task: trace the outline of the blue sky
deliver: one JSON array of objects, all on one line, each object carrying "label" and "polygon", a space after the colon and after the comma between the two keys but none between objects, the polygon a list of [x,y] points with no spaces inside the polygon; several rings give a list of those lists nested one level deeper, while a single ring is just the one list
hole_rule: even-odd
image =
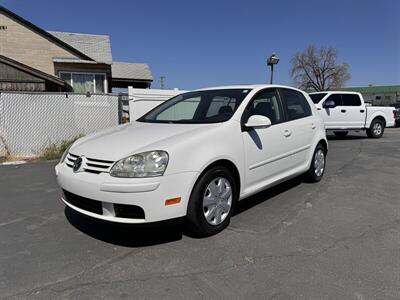
[{"label": "blue sky", "polygon": [[347,62],[350,66],[351,79],[347,86],[400,84],[400,1],[392,0],[349,1],[337,0],[325,1],[319,0],[290,1],[286,0],[272,1],[237,1],[231,0],[171,1],[112,1],[4,0],[0,0],[0,4],[46,30],[101,34],[111,35],[113,59],[117,61],[144,62],[150,65],[154,78],[153,88],[159,87],[159,76],[166,76],[166,87],[173,88],[190,89],[230,83],[262,83],[267,81],[269,74],[265,64],[265,58],[275,51],[281,59],[275,74],[275,83],[293,84],[289,75],[290,59],[293,54],[311,44],[336,47],[339,52],[339,62]]}]

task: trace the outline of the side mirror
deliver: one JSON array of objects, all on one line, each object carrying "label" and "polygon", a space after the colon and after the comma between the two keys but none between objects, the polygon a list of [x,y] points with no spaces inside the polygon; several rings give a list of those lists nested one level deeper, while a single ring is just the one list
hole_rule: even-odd
[{"label": "side mirror", "polygon": [[335,102],[331,100],[328,100],[324,102],[322,106],[324,107],[322,108],[334,108],[336,106]]},{"label": "side mirror", "polygon": [[251,115],[245,124],[244,126],[248,128],[255,128],[253,129],[262,128],[267,128],[271,126],[272,125],[271,121],[268,117],[260,115]]}]

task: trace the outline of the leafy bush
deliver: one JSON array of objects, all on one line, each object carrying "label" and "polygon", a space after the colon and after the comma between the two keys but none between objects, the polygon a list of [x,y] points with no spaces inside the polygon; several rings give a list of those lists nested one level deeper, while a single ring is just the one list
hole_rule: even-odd
[{"label": "leafy bush", "polygon": [[41,153],[39,157],[40,159],[45,160],[55,160],[61,158],[62,155],[70,145],[78,139],[84,135],[80,135],[70,140],[66,140],[56,143],[50,143]]}]

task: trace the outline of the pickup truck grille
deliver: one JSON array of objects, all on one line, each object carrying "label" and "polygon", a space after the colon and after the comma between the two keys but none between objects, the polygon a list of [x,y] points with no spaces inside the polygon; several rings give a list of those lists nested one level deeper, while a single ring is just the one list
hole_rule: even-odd
[{"label": "pickup truck grille", "polygon": [[[110,161],[91,158],[85,157],[84,162],[83,169],[85,172],[97,174],[103,173],[109,173],[110,169],[114,163],[114,161]],[[80,156],[70,153],[68,153],[68,154],[65,161],[66,165],[71,168],[73,167],[75,160]]]}]

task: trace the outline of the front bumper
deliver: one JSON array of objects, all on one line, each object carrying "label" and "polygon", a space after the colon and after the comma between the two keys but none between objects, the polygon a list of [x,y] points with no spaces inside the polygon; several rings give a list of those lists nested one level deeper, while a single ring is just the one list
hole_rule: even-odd
[{"label": "front bumper", "polygon": [[[79,212],[92,217],[108,221],[123,223],[146,223],[155,222],[182,217],[186,215],[187,207],[191,191],[193,187],[198,174],[197,172],[186,172],[150,178],[119,178],[113,177],[106,173],[95,174],[91,173],[83,172],[74,173],[71,168],[62,163],[55,167],[58,183],[63,190],[68,192],[62,195],[62,199],[66,205]],[[133,217],[118,217],[117,208],[125,205],[130,205],[140,207],[144,212],[144,217],[137,218]],[[101,206],[100,211],[94,212],[87,209],[85,205],[79,205],[80,198],[84,201],[92,200]],[[166,206],[164,200],[181,197],[181,201],[176,204]],[[76,196],[72,202],[68,200],[67,193]]]}]

